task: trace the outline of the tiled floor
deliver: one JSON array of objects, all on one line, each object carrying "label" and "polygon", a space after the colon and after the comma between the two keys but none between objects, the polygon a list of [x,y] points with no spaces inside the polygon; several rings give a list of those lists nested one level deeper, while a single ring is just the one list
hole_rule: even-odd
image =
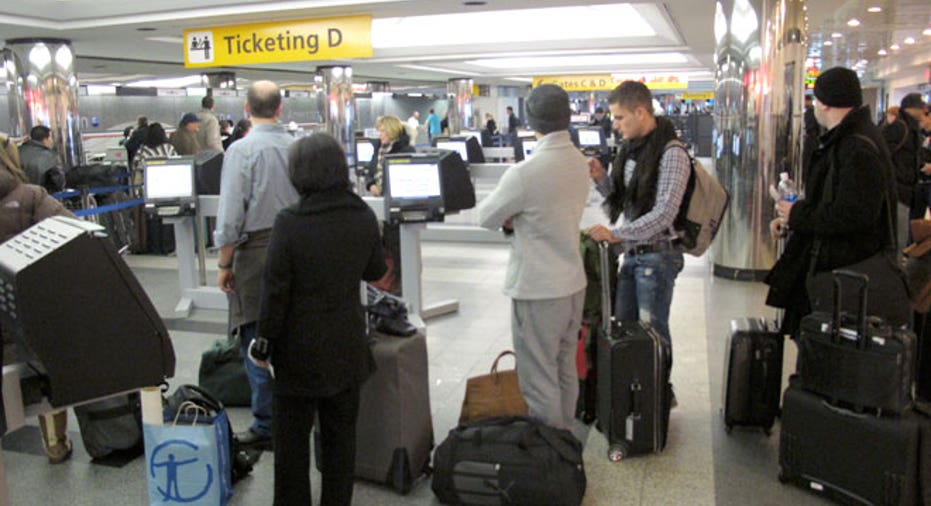
[{"label": "tiled floor", "polygon": [[[773,311],[762,306],[763,286],[712,278],[706,259],[688,258],[686,268],[678,279],[673,305],[671,326],[675,350],[674,382],[680,406],[672,412],[668,449],[662,454],[611,464],[606,458],[606,440],[599,432],[580,425],[576,430],[584,441],[588,487],[583,505],[792,505],[822,504],[821,500],[777,482],[778,427],[769,438],[758,431],[740,431],[725,435],[720,416],[724,344],[730,318],[745,315],[772,316]],[[461,302],[459,312],[428,321],[428,345],[432,411],[436,439],[440,442],[457,421],[466,377],[487,371],[498,351],[510,347],[508,299],[500,291],[508,252],[506,246],[432,242],[423,244],[423,284],[426,302],[457,297]],[[142,505],[146,503],[144,459],[138,458],[119,468],[91,464],[82,447],[73,414],[70,424],[76,448],[75,457],[60,466],[49,466],[39,448],[35,426],[5,438],[3,457],[13,505]],[[200,355],[220,335],[227,316],[220,311],[196,311],[189,319],[168,321],[178,360],[174,384],[195,383]],[[170,314],[178,296],[176,266],[172,257],[128,256],[127,260],[163,316]],[[408,496],[400,496],[388,489],[361,481],[355,486],[355,505],[439,504],[425,479]],[[236,486],[232,505],[271,505],[273,454],[265,454],[251,476]],[[245,408],[232,408],[230,413],[235,427],[243,429],[251,417]],[[319,475],[313,470],[312,482],[318,495]]]}]

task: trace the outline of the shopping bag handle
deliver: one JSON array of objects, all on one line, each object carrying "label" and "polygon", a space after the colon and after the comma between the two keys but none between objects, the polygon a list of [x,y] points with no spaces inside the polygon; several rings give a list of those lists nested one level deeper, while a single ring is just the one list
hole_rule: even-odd
[{"label": "shopping bag handle", "polygon": [[191,425],[196,425],[200,414],[202,413],[205,417],[209,416],[207,409],[191,401],[185,401],[179,406],[174,418],[172,426],[176,426],[182,413],[186,414],[193,410],[194,412],[194,418]]}]

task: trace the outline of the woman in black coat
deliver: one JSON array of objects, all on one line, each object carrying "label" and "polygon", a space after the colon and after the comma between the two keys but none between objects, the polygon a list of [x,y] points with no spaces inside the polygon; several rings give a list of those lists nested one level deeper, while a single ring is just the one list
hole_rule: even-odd
[{"label": "woman in black coat", "polygon": [[[345,152],[330,134],[318,133],[294,142],[289,151],[289,177],[301,196],[300,203],[279,212],[274,225],[265,268],[259,336],[266,339],[274,374],[273,428],[275,453],[274,505],[311,504],[310,479],[310,436],[315,414],[319,416],[322,439],[322,505],[347,505],[351,503],[355,452],[355,428],[358,411],[360,384],[373,373],[374,363],[366,337],[364,310],[360,301],[360,280],[378,280],[386,270],[376,217],[366,203],[351,191]],[[268,356],[252,351],[251,356],[264,359]]]}]

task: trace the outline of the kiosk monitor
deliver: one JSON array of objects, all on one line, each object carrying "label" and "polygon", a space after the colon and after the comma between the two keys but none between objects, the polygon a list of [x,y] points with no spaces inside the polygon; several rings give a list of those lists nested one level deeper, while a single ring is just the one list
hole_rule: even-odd
[{"label": "kiosk monitor", "polygon": [[445,149],[458,152],[462,160],[468,160],[468,151],[465,139],[450,139],[442,140],[438,139],[435,146],[439,149]]},{"label": "kiosk monitor", "polygon": [[445,209],[441,187],[440,156],[428,154],[406,154],[404,155],[390,155],[385,158],[385,219],[390,222],[418,222],[443,221]]},{"label": "kiosk monitor", "polygon": [[195,163],[193,158],[187,157],[183,158],[158,158],[146,160],[144,168],[144,196],[147,203],[171,203],[192,202],[196,199],[195,190]]},{"label": "kiosk monitor", "polygon": [[514,144],[515,152],[515,161],[521,161],[530,158],[533,150],[536,146],[538,142],[537,138],[534,136],[525,136],[521,137],[518,137]]},{"label": "kiosk monitor", "polygon": [[355,163],[357,167],[369,164],[374,156],[374,144],[372,139],[364,138],[355,138]]}]

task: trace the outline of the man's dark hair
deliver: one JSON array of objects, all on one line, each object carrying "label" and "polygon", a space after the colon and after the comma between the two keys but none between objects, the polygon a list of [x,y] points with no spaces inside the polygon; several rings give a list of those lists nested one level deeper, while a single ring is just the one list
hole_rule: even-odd
[{"label": "man's dark hair", "polygon": [[336,138],[329,134],[318,132],[308,137],[304,137],[293,143],[289,149],[289,178],[296,189],[303,196],[331,189],[351,189],[351,184],[349,178],[348,167],[345,153]]},{"label": "man's dark hair", "polygon": [[609,104],[617,104],[624,108],[632,111],[639,107],[643,107],[649,114],[653,115],[653,99],[652,94],[645,84],[634,81],[625,81],[612,90],[608,96],[607,100]]},{"label": "man's dark hair", "polygon": [[168,142],[168,138],[162,125],[159,122],[155,122],[148,126],[146,132],[146,137],[143,144],[151,148],[156,148],[161,145]]},{"label": "man's dark hair", "polygon": [[507,106],[506,109],[507,111],[512,112],[513,112],[513,107],[511,106]]},{"label": "man's dark hair", "polygon": [[603,108],[602,107],[598,107],[595,109],[595,113],[598,114],[602,114],[605,112]]},{"label": "man's dark hair", "polygon": [[204,97],[203,97],[201,102],[202,108],[208,109],[212,109],[214,106],[214,100],[212,96],[206,96]]},{"label": "man's dark hair", "polygon": [[148,118],[145,116],[138,116],[137,119],[137,128],[140,127],[148,125]]},{"label": "man's dark hair", "polygon": [[281,104],[281,96],[277,86],[267,87],[256,87],[254,83],[248,90],[247,97],[250,113],[255,117],[265,119],[270,119],[274,118]]},{"label": "man's dark hair", "polygon": [[31,129],[30,134],[31,139],[38,142],[42,142],[50,137],[50,129],[43,125],[37,125]]}]

